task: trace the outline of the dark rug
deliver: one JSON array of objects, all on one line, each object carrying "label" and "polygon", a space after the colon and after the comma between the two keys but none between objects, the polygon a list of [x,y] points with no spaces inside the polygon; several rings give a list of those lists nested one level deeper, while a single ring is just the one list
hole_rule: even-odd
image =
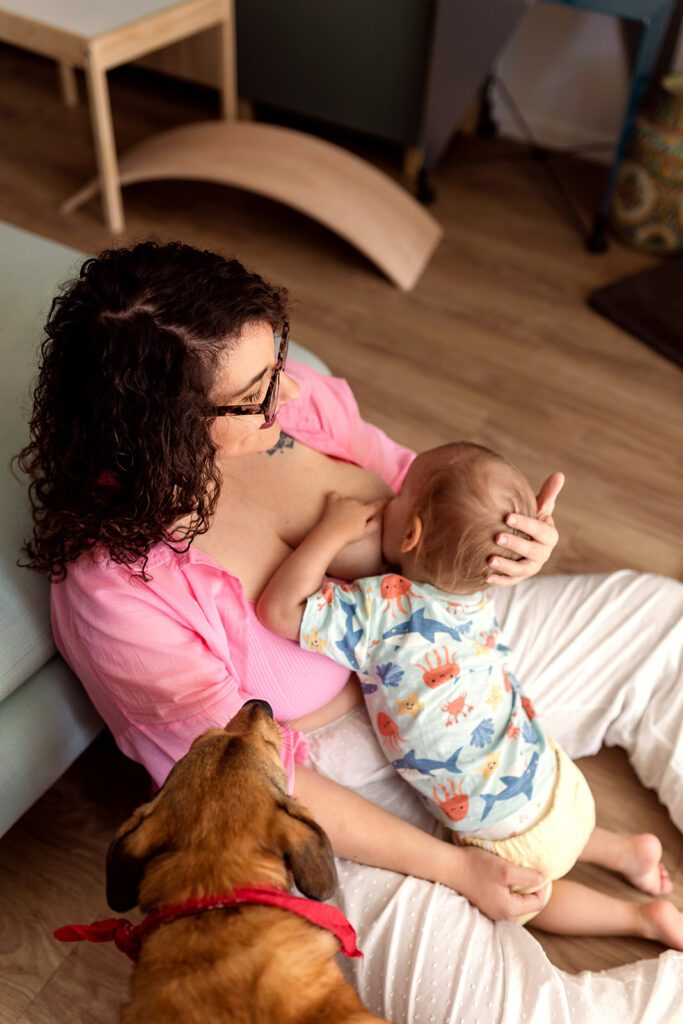
[{"label": "dark rug", "polygon": [[683,256],[669,259],[654,267],[597,290],[588,297],[588,305],[669,359],[683,367]]}]

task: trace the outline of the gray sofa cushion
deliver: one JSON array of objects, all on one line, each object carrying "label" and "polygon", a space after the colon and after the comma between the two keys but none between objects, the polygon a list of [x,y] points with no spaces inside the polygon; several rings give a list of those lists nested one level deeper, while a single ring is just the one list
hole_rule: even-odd
[{"label": "gray sofa cushion", "polygon": [[0,700],[11,693],[55,654],[49,623],[49,587],[45,578],[16,566],[21,545],[30,529],[31,520],[25,482],[13,478],[9,471],[9,459],[26,443],[31,405],[31,390],[37,364],[43,324],[57,283],[76,271],[83,258],[80,253],[5,224],[0,224],[0,260],[3,270],[0,280],[0,463],[3,483],[0,487],[0,626]]},{"label": "gray sofa cushion", "polygon": [[102,728],[102,722],[82,687],[61,657],[55,656],[0,704],[0,836],[53,784],[89,744]]}]

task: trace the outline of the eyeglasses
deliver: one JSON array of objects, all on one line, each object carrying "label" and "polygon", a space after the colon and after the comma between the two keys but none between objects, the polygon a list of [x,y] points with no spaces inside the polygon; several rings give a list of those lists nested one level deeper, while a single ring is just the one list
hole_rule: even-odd
[{"label": "eyeglasses", "polygon": [[288,353],[289,335],[289,323],[285,318],[281,334],[277,360],[271,376],[267,391],[263,401],[259,403],[217,406],[212,411],[212,415],[219,416],[233,416],[262,415],[265,419],[260,429],[270,427],[275,419],[279,394],[280,376],[285,367]]}]

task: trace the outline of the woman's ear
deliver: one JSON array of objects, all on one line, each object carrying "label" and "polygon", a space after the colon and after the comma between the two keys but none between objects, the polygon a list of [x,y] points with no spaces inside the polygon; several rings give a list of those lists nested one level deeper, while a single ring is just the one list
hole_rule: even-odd
[{"label": "woman's ear", "polygon": [[404,536],[400,546],[401,553],[405,554],[415,549],[419,543],[422,535],[423,526],[422,521],[419,516],[414,516]]},{"label": "woman's ear", "polygon": [[155,813],[158,798],[138,808],[119,830],[108,850],[106,865],[106,891],[107,901],[111,909],[117,912],[124,912],[137,905],[139,886],[143,878],[146,865],[152,857],[170,848],[169,838],[165,833],[160,812]]},{"label": "woman's ear", "polygon": [[276,840],[287,866],[292,873],[297,887],[307,897],[318,900],[328,899],[337,888],[337,877],[333,853],[328,837],[321,827],[306,815],[296,801],[288,798],[280,803]]}]

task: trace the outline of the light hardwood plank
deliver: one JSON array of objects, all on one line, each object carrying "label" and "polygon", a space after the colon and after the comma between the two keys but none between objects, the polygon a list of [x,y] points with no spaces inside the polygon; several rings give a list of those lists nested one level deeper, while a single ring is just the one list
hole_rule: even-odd
[{"label": "light hardwood plank", "polygon": [[[113,916],[107,906],[104,891],[104,868],[106,849],[116,829],[136,805],[149,796],[149,783],[144,771],[121,756],[108,733],[103,733],[71,768],[0,842],[0,898],[3,912],[0,916],[0,1021],[24,1020],[118,1020],[118,1016],[73,1016],[100,1001],[103,1008],[125,994],[129,968],[128,959],[114,949],[62,944],[53,939],[53,929],[68,923],[84,923]],[[44,992],[43,1001],[34,1002]]]}]

